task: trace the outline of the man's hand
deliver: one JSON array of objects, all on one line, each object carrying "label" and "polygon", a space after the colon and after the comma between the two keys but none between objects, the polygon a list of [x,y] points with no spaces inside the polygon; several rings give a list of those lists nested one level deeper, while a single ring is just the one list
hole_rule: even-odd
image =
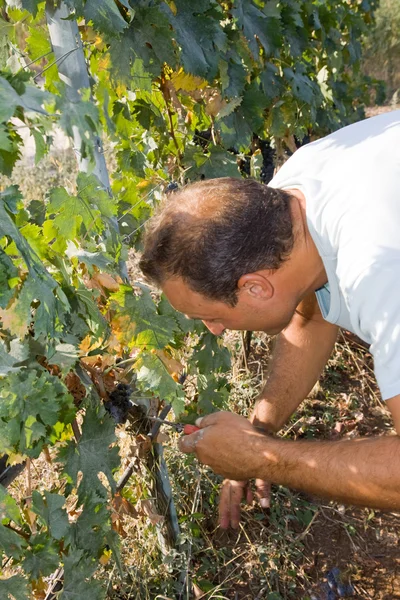
[{"label": "man's hand", "polygon": [[[254,495],[251,488],[251,483],[248,481],[237,481],[228,479],[223,482],[220,495],[219,506],[219,525],[224,529],[231,527],[235,529],[239,527],[241,508],[241,503],[243,499],[249,504],[253,501]],[[269,483],[257,478],[255,481],[256,488],[255,495],[258,499],[262,508],[269,508],[270,504],[270,493],[271,487]]]},{"label": "man's hand", "polygon": [[215,472],[235,481],[240,481],[250,478],[256,478],[262,472],[266,459],[267,436],[255,428],[246,418],[227,412],[220,412],[211,414],[196,421],[196,425],[201,429],[191,435],[182,437],[179,441],[180,450],[187,453],[194,452],[199,461],[211,467]]},{"label": "man's hand", "polygon": [[[225,480],[222,485],[219,503],[219,525],[224,529],[231,527],[235,529],[239,527],[241,507],[243,498],[247,504],[251,504],[255,496],[263,510],[269,508],[271,500],[271,483],[256,478],[255,483],[255,492],[252,491],[252,482],[248,481]],[[262,402],[258,402],[249,420],[257,428],[269,433],[267,424],[268,420],[268,414],[264,414]]]}]

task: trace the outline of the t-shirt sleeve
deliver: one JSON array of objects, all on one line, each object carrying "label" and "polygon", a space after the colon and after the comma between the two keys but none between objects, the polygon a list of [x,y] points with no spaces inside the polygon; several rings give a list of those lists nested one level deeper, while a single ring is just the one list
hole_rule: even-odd
[{"label": "t-shirt sleeve", "polygon": [[358,327],[362,334],[363,339],[369,340],[371,344],[370,348],[374,361],[374,371],[383,399],[386,400],[400,393],[400,259],[391,261],[385,261],[384,265],[376,263],[359,279],[359,283],[355,286],[351,303],[351,318],[358,320]]}]

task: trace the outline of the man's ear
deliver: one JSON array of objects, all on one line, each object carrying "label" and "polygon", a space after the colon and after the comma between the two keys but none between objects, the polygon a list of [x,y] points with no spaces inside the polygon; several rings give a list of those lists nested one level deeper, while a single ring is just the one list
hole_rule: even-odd
[{"label": "man's ear", "polygon": [[267,277],[257,271],[256,273],[245,274],[239,279],[238,284],[239,293],[245,293],[256,299],[263,300],[268,300],[272,298],[274,294],[274,288],[271,282]]}]

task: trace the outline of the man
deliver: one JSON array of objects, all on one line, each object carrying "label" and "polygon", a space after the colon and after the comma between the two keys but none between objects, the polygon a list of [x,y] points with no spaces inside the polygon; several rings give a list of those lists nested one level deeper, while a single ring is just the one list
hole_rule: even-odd
[{"label": "man", "polygon": [[[400,110],[354,124],[300,149],[285,164],[267,187],[250,180],[223,178],[195,183],[176,193],[149,225],[141,265],[144,274],[162,288],[173,307],[192,318],[201,319],[212,333],[219,335],[226,329],[261,330],[277,336],[270,373],[250,420],[227,412],[214,413],[201,419],[199,431],[179,441],[182,452],[195,452],[198,459],[226,478],[221,494],[220,517],[221,527],[238,526],[240,505],[248,479],[256,478],[257,493],[263,507],[268,504],[270,482],[349,503],[386,509],[400,509]],[[339,441],[291,441],[274,437],[314,386],[334,346],[339,326],[349,329],[370,345],[376,377],[384,400],[392,414],[397,435]]]}]

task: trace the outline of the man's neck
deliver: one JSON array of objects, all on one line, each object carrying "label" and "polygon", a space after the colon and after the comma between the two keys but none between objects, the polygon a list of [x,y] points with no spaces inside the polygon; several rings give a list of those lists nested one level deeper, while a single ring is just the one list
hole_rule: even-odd
[{"label": "man's neck", "polygon": [[286,190],[292,195],[291,209],[294,238],[294,247],[292,253],[292,267],[302,297],[318,289],[327,283],[328,279],[322,259],[311,235],[307,224],[306,209],[306,199],[303,193],[297,189]]}]

